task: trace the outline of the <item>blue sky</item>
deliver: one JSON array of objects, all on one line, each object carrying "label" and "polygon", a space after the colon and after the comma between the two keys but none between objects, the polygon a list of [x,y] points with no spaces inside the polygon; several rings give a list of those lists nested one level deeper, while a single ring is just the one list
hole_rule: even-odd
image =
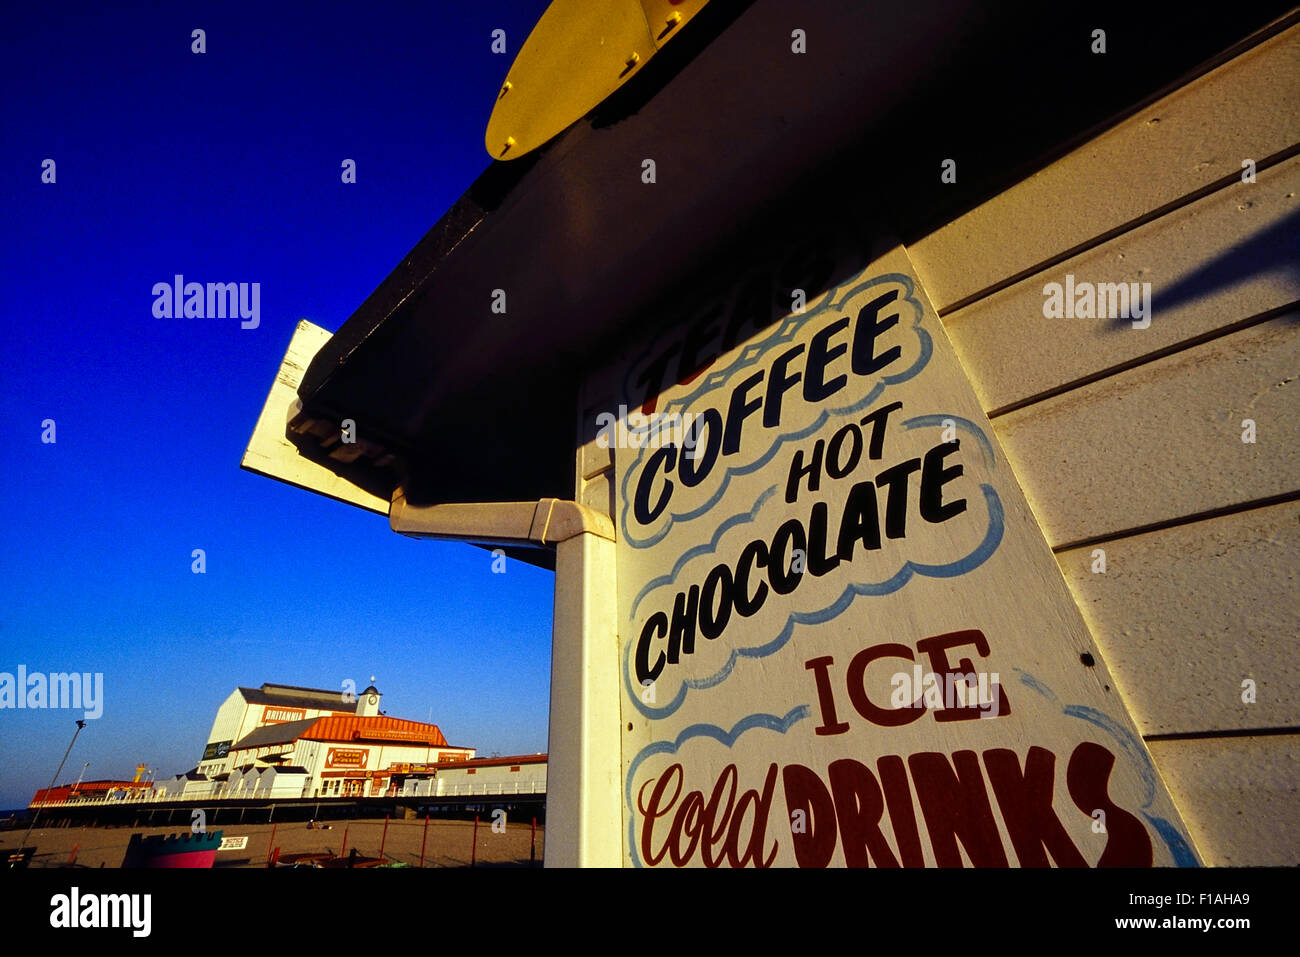
[{"label": "blue sky", "polygon": [[[60,779],[122,777],[143,761],[164,777],[196,764],[217,707],[234,687],[268,681],[331,688],[376,676],[389,714],[437,722],[453,743],[504,753],[545,751],[553,575],[515,562],[493,575],[490,554],[470,546],[413,541],[392,533],[383,518],[239,470],[239,462],[296,321],[303,318],[335,331],[488,164],[482,136],[498,88],[546,0],[462,4],[180,3],[26,5],[9,9],[0,41],[0,198],[5,358],[0,379],[0,490],[6,515],[0,526],[0,672],[103,672],[105,712],[82,733]],[[23,806],[57,767],[80,713],[0,709],[0,808]],[[238,319],[157,319],[151,288],[179,273],[196,282],[260,282],[261,325],[242,330]],[[490,52],[492,30],[506,30],[507,55]],[[194,548],[206,550],[206,575],[190,572]],[[357,162],[357,183],[340,182],[345,157]],[[206,30],[206,53],[190,52],[194,28]],[[55,184],[40,182],[46,158],[55,159]],[[44,419],[55,421],[56,443],[41,442]]]}]

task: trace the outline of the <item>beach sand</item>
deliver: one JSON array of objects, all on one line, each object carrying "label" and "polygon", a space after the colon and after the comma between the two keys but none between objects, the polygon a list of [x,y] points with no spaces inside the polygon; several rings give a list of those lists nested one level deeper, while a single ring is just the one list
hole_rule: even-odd
[{"label": "beach sand", "polygon": [[[287,821],[280,824],[223,824],[209,828],[222,831],[224,837],[248,836],[247,849],[218,852],[216,867],[266,867],[274,827],[274,842],[281,854],[341,852],[346,828],[348,853],[354,846],[363,857],[378,857],[385,823],[382,819],[357,819],[329,822],[331,830],[308,829],[303,821]],[[43,828],[38,824],[25,844],[38,848],[31,867],[66,867],[76,845],[75,868],[119,868],[132,834],[186,834],[188,827],[93,827]],[[493,833],[490,818],[478,823],[475,862],[488,866],[529,866],[531,821],[507,821],[504,833]],[[425,867],[467,867],[470,863],[474,821],[429,819],[425,860]],[[383,855],[390,861],[419,866],[424,820],[389,820]],[[0,853],[16,849],[26,828],[0,832]],[[536,831],[536,864],[541,865],[543,850],[543,826],[539,824]]]}]

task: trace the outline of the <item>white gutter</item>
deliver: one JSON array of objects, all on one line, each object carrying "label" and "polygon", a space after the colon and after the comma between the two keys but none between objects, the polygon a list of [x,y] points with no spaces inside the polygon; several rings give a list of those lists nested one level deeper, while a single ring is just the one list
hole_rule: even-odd
[{"label": "white gutter", "polygon": [[520,546],[556,546],[580,534],[591,534],[611,543],[615,541],[615,531],[610,517],[580,503],[550,498],[535,502],[473,503],[414,506],[408,503],[400,485],[394,492],[389,512],[390,526],[393,531],[414,537]]}]

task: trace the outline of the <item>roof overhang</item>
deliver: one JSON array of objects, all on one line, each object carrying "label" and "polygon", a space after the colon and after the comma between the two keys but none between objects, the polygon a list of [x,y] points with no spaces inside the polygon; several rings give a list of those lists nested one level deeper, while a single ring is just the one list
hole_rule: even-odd
[{"label": "roof overhang", "polygon": [[[1229,47],[1285,10],[1285,2],[1235,6],[1233,17],[1186,7],[1176,16],[1140,5],[1087,2],[989,4],[980,0],[820,0],[794,5],[778,0],[714,0],[609,100],[532,155],[489,167],[331,338],[318,344],[295,386],[297,406],[276,411],[288,420],[287,441],[342,482],[331,490],[309,480],[296,483],[360,504],[382,511],[399,484],[410,505],[572,498],[577,386],[590,369],[614,356],[634,326],[642,331],[670,318],[658,305],[698,287],[727,255],[743,257],[751,244],[779,244],[847,219],[870,217],[910,242],[1019,180],[1111,122],[1217,62]],[[352,419],[365,446],[339,451],[336,436],[344,419]],[[1111,32],[1110,54],[1089,53],[1090,31],[1104,22]],[[938,188],[940,162],[960,158],[958,183]],[[807,54],[790,52],[794,29],[805,31]],[[656,182],[642,182],[643,159],[655,159]],[[506,313],[492,312],[494,289],[506,293]]]}]

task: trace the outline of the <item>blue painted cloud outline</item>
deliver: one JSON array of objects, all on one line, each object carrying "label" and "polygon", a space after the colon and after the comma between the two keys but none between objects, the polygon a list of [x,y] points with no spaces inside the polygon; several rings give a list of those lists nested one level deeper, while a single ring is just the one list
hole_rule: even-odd
[{"label": "blue painted cloud outline", "polygon": [[[748,513],[739,513],[723,522],[713,534],[710,543],[690,547],[674,562],[670,573],[658,576],[646,584],[634,598],[628,618],[634,620],[640,603],[648,593],[659,587],[674,582],[684,565],[692,559],[701,555],[714,553],[722,535],[729,528],[753,521],[761,508],[776,490],[776,486],[772,486],[763,492]],[[912,430],[927,427],[942,427],[944,422],[952,421],[955,428],[969,433],[975,437],[983,453],[985,464],[991,469],[995,464],[995,455],[992,444],[982,429],[970,420],[958,416],[946,414],[933,414],[915,417],[902,422],[903,429]]]},{"label": "blue painted cloud outline", "polygon": [[881,376],[866,395],[847,405],[821,411],[811,424],[803,429],[777,436],[770,447],[752,463],[737,467],[727,467],[717,490],[701,506],[679,513],[671,513],[658,531],[645,538],[639,538],[629,528],[629,513],[631,501],[628,491],[630,482],[642,464],[646,449],[638,449],[636,459],[624,474],[621,485],[622,507],[620,511],[620,525],[622,540],[636,549],[650,547],[663,539],[677,522],[687,522],[708,513],[721,498],[734,475],[748,474],[765,465],[786,442],[803,439],[821,429],[828,419],[858,411],[875,402],[887,386],[904,382],[918,374],[927,364],[933,352],[931,339],[921,323],[925,313],[924,306],[915,296],[915,287],[910,277],[900,273],[890,273],[870,278],[851,286],[837,288],[817,307],[802,314],[787,316],[770,336],[745,348],[727,368],[710,374],[687,395],[668,402],[661,413],[668,416],[673,409],[686,410],[698,398],[721,387],[740,370],[756,364],[759,358],[775,346],[790,341],[801,326],[815,316],[833,309],[872,286],[892,283],[901,286],[905,292],[897,302],[907,303],[913,308],[914,316],[911,326],[920,344],[920,354],[911,367],[896,374]]},{"label": "blue painted cloud outline", "polygon": [[730,749],[741,735],[754,728],[762,728],[784,734],[795,724],[809,716],[811,710],[808,704],[793,707],[783,718],[767,713],[755,713],[742,718],[728,732],[716,725],[703,723],[691,725],[682,730],[675,739],[653,742],[642,749],[630,762],[625,785],[625,798],[629,810],[628,819],[628,845],[635,867],[642,866],[637,854],[635,837],[636,817],[631,784],[639,767],[648,758],[657,754],[675,754],[686,741],[696,737],[710,737]]},{"label": "blue painted cloud outline", "polygon": [[722,536],[732,527],[752,522],[764,505],[777,492],[777,486],[772,485],[761,493],[750,510],[733,516],[720,524],[713,534],[709,543],[697,545],[686,549],[674,563],[669,573],[655,577],[645,584],[632,601],[629,620],[634,620],[640,603],[650,592],[664,585],[672,583],[685,565],[694,558],[715,552]]},{"label": "blue painted cloud outline", "polygon": [[1198,861],[1187,837],[1173,822],[1152,813],[1149,809],[1156,796],[1157,773],[1141,741],[1119,721],[1095,708],[1082,705],[1063,705],[1053,691],[1039,679],[1029,673],[1017,668],[1022,683],[1061,707],[1062,714],[1086,721],[1106,732],[1114,740],[1122,754],[1137,770],[1141,779],[1144,793],[1140,811],[1167,846],[1177,867],[1199,867]]},{"label": "blue painted cloud outline", "polygon": [[902,421],[903,429],[911,430],[928,427],[942,428],[945,421],[952,421],[956,429],[969,433],[975,438],[980,446],[986,466],[993,469],[995,462],[995,454],[993,446],[985,432],[976,424],[965,418],[948,414],[927,414]]},{"label": "blue painted cloud outline", "polygon": [[860,596],[883,596],[901,589],[916,575],[934,578],[953,578],[966,574],[986,562],[1000,545],[1004,532],[1004,514],[1002,504],[993,485],[980,484],[989,515],[989,525],[982,540],[970,553],[949,563],[932,565],[905,560],[897,572],[881,582],[849,583],[835,600],[815,612],[791,612],[780,632],[762,645],[733,648],[726,661],[716,672],[704,678],[685,678],[670,702],[662,707],[652,707],[642,700],[640,684],[635,681],[631,661],[635,639],[630,634],[625,644],[623,670],[626,696],[641,714],[652,720],[664,719],[679,710],[691,690],[706,690],[722,684],[731,674],[740,658],[764,658],[780,650],[791,639],[796,625],[823,624],[839,616]]}]

